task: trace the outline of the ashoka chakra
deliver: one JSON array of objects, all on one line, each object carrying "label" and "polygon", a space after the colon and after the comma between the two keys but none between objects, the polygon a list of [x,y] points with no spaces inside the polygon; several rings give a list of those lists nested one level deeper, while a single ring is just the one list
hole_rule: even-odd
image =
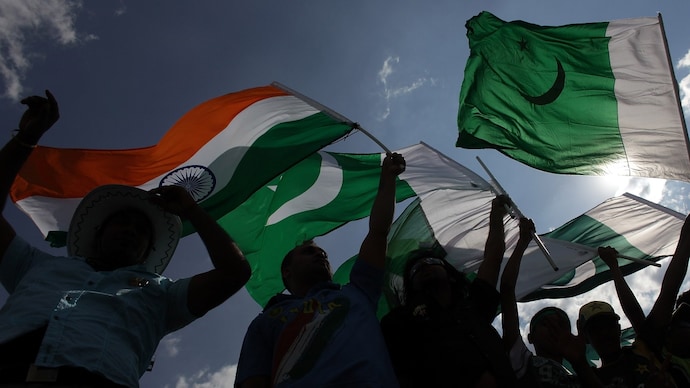
[{"label": "ashoka chakra", "polygon": [[210,195],[216,184],[216,180],[215,176],[211,170],[204,166],[198,165],[192,165],[179,168],[167,174],[161,181],[159,186],[164,186],[175,185],[184,187],[198,203]]}]

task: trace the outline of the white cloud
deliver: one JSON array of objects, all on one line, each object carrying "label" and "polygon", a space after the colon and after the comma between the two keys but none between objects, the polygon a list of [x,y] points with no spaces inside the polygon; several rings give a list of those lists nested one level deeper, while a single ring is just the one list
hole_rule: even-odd
[{"label": "white cloud", "polygon": [[209,372],[208,369],[201,370],[191,377],[180,376],[176,384],[175,388],[233,388],[237,369],[236,363],[231,365],[227,365],[215,372]]},{"label": "white cloud", "polygon": [[169,336],[170,337],[167,337],[161,341],[163,346],[167,353],[169,357],[175,357],[179,352],[179,345],[181,341],[181,339],[182,338]]},{"label": "white cloud", "polygon": [[633,194],[655,203],[660,203],[664,196],[667,181],[663,179],[647,179],[631,177],[612,177],[612,179],[619,182],[619,187],[615,195],[620,195],[626,192]]},{"label": "white cloud", "polygon": [[[679,82],[679,87],[681,102],[683,108],[686,114],[690,111],[690,74],[686,74]],[[690,50],[689,50],[682,59],[678,61],[677,65],[677,69],[686,69],[690,68]]]},{"label": "white cloud", "polygon": [[400,63],[400,58],[396,56],[389,56],[384,62],[378,73],[378,80],[380,84],[382,84],[384,89],[382,93],[385,101],[385,107],[383,111],[379,116],[379,120],[384,120],[390,115],[391,109],[391,101],[396,98],[409,94],[415,90],[427,84],[433,85],[436,81],[432,78],[424,77],[419,77],[415,80],[411,82],[406,82],[402,85],[398,85],[390,79],[396,72],[394,66]]},{"label": "white cloud", "polygon": [[36,31],[40,35],[45,36],[61,45],[70,45],[82,40],[91,40],[96,38],[92,35],[78,36],[74,26],[77,11],[81,8],[81,2],[66,0],[5,0],[0,3],[0,75],[5,83],[4,96],[17,100],[23,92],[22,80],[31,65],[29,59],[36,55],[27,48],[27,39],[36,36]]}]

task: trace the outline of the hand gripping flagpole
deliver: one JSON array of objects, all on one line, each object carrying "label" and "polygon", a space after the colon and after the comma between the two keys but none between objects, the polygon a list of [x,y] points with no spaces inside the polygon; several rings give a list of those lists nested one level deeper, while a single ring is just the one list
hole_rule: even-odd
[{"label": "hand gripping flagpole", "polygon": [[[532,230],[532,236],[534,240],[555,272],[559,270],[551,256],[548,250],[539,236],[537,235],[535,230]],[[499,194],[508,195],[507,193],[496,179],[491,172],[478,156],[476,158],[480,164],[482,166],[489,176]],[[524,216],[512,200],[510,202],[512,206],[505,205],[507,210],[509,214],[512,218],[524,218]]]}]

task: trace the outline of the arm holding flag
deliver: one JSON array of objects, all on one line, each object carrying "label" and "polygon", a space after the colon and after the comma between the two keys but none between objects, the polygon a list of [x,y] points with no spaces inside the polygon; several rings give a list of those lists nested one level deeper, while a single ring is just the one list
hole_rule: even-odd
[{"label": "arm holding flag", "polygon": [[508,196],[504,195],[499,195],[492,201],[492,205],[489,222],[489,231],[484,252],[484,258],[478,270],[477,278],[485,281],[495,287],[498,281],[498,276],[505,249],[504,217],[507,213],[506,207],[510,205],[510,200]]},{"label": "arm holding flag", "polygon": [[[26,161],[41,137],[59,118],[59,110],[56,98],[46,89],[46,97],[33,96],[22,99],[21,103],[27,105],[27,109],[20,120],[19,127],[13,137],[0,151],[0,194],[3,210],[5,205],[11,186],[20,169]],[[14,230],[4,217],[0,215],[0,259],[1,261],[8,246],[16,234]]]},{"label": "arm holding flag", "polygon": [[681,230],[679,240],[674,253],[670,261],[662,281],[660,293],[647,318],[651,323],[653,328],[665,328],[670,325],[675,302],[681,287],[683,280],[687,273],[690,256],[690,216],[687,216]]},{"label": "arm holding flag", "polygon": [[625,313],[636,332],[639,336],[643,326],[654,331],[668,327],[670,323],[675,301],[688,268],[688,261],[690,257],[690,216],[685,219],[676,248],[663,278],[660,292],[649,314],[645,317],[644,313],[632,291],[626,282],[619,268],[616,257],[617,251],[611,247],[599,248],[600,256],[611,270],[618,297]]},{"label": "arm holding flag", "polygon": [[195,316],[201,316],[222,303],[240,289],[248,280],[251,274],[251,269],[242,252],[225,230],[221,228],[211,216],[203,210],[182,186],[163,186],[150,191],[153,195],[153,201],[167,211],[189,220],[201,238],[207,250],[215,269],[196,275],[190,281],[188,292],[188,308]]},{"label": "arm holding flag", "polygon": [[534,225],[532,221],[525,218],[520,218],[520,237],[507,263],[501,276],[500,289],[503,338],[504,345],[507,351],[513,346],[515,342],[520,337],[519,320],[515,292],[515,288],[519,273],[521,261],[524,253],[527,248],[532,237],[531,233],[534,229]]},{"label": "arm holding flag", "polygon": [[618,297],[624,312],[628,318],[635,332],[639,335],[640,331],[645,320],[645,315],[640,305],[632,291],[626,282],[618,264],[618,254],[617,250],[609,246],[597,248],[600,257],[609,267],[616,291]]},{"label": "arm holding flag", "polygon": [[378,191],[372,207],[369,222],[369,231],[360,248],[359,258],[365,261],[372,266],[381,269],[385,268],[385,262],[387,242],[387,236],[393,220],[395,205],[395,189],[396,177],[405,170],[405,161],[402,155],[395,153],[389,153],[384,159],[380,177]]}]

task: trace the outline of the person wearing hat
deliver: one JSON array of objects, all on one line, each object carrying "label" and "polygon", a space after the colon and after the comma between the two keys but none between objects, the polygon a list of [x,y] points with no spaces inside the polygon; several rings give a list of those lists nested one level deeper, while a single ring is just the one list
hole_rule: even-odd
[{"label": "person wearing hat", "polygon": [[478,270],[476,278],[471,280],[444,259],[447,252],[424,248],[412,252],[405,265],[403,273],[403,286],[400,303],[381,319],[381,326],[397,376],[402,387],[514,387],[516,381],[499,334],[492,325],[498,309],[499,297],[496,284],[505,249],[504,218],[511,200],[503,194],[493,199],[489,219],[489,230],[484,251],[484,258]]},{"label": "person wearing hat", "polygon": [[625,387],[676,387],[675,383],[671,380],[665,369],[645,342],[639,338],[630,346],[621,347],[620,338],[621,334],[620,317],[609,303],[602,301],[592,301],[582,306],[579,311],[579,317],[577,322],[579,334],[584,336],[598,354],[601,360],[601,366],[595,369],[595,373],[606,386]]},{"label": "person wearing hat", "polygon": [[369,218],[369,230],[360,247],[359,253],[350,273],[350,282],[342,286],[332,282],[332,273],[326,252],[311,241],[304,242],[288,252],[281,263],[281,275],[288,294],[279,293],[269,301],[263,311],[252,322],[246,332],[237,369],[235,386],[244,388],[263,387],[398,387],[379,327],[376,312],[384,278],[388,232],[393,219],[395,202],[396,177],[405,170],[405,161],[402,155],[392,152],[384,158],[377,192]]},{"label": "person wearing hat", "polygon": [[[0,311],[0,385],[26,386],[137,387],[139,379],[149,365],[154,351],[163,336],[188,324],[227,299],[244,285],[250,276],[250,268],[243,255],[233,241],[181,186],[160,187],[150,191],[119,185],[107,185],[95,189],[84,197],[73,214],[68,233],[68,257],[52,256],[31,246],[18,236],[4,216],[0,216],[0,280],[10,295]],[[40,138],[59,118],[58,104],[52,94],[46,90],[46,97],[32,96],[21,101],[29,107],[22,117],[16,134],[0,151],[0,192],[3,209],[13,180]],[[172,256],[180,236],[181,226],[180,216],[188,219],[203,240],[215,269],[189,278],[174,281],[161,275]]]},{"label": "person wearing hat", "polygon": [[[544,307],[532,317],[529,327],[528,342],[534,345],[535,355],[528,349],[521,336],[515,291],[521,261],[531,239],[535,224],[530,220],[523,217],[520,221],[520,233],[518,241],[502,273],[500,284],[502,327],[504,347],[508,353],[520,387],[545,388],[605,387],[587,363],[585,342],[571,333],[571,325],[569,317],[562,309],[552,306]],[[564,359],[568,360],[574,369],[575,375],[562,365]]]}]

